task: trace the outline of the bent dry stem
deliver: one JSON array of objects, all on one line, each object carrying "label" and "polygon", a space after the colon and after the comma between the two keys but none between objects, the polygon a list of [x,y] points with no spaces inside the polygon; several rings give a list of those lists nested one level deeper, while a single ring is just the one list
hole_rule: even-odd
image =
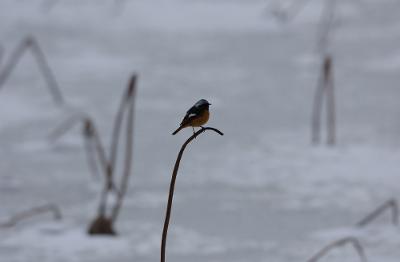
[{"label": "bent dry stem", "polygon": [[[112,227],[117,219],[120,212],[127,188],[132,166],[133,136],[133,132],[134,110],[136,89],[137,75],[133,74],[130,80],[127,88],[124,94],[116,117],[114,123],[111,146],[110,147],[110,156],[105,160],[107,165],[105,171],[104,169],[105,183],[100,197],[99,210],[99,214],[92,225],[96,225],[96,221],[107,221],[107,224],[110,224],[111,231],[113,231]],[[115,166],[117,162],[118,143],[120,139],[121,128],[124,118],[126,123],[125,138],[125,148],[122,175],[118,189],[116,186],[115,181]],[[116,194],[117,198],[115,203],[111,209],[111,215],[106,216],[107,197],[113,190]],[[108,234],[108,231],[104,232],[93,230],[92,234]],[[99,139],[97,144],[101,143]]]},{"label": "bent dry stem", "polygon": [[319,261],[322,257],[326,256],[332,249],[342,247],[346,245],[346,244],[350,244],[354,248],[357,253],[359,257],[361,262],[367,262],[367,259],[363,248],[361,244],[357,238],[353,237],[347,237],[338,240],[328,245],[322,249],[306,262],[315,262]]},{"label": "bent dry stem", "polygon": [[165,218],[163,230],[162,234],[161,247],[161,262],[165,262],[166,243],[168,230],[170,219],[173,199],[175,184],[178,171],[181,159],[183,155],[184,151],[188,144],[192,141],[199,135],[207,130],[213,131],[217,133],[222,136],[223,134],[222,132],[217,129],[210,127],[204,127],[199,130],[186,140],[186,141],[182,146],[177,157],[174,168],[172,174],[169,191],[168,201],[167,205]]},{"label": "bent dry stem", "polygon": [[320,76],[318,82],[317,88],[315,92],[313,107],[312,111],[311,134],[312,143],[316,144],[320,143],[321,123],[321,115],[324,97],[326,98],[327,128],[327,145],[334,145],[336,141],[336,117],[334,87],[333,64],[331,56],[327,55],[324,59]]},{"label": "bent dry stem", "polygon": [[[67,119],[54,129],[48,136],[49,140],[53,141],[57,140],[62,136],[66,134],[69,130],[73,128],[76,123],[82,124],[82,132],[84,140],[84,146],[86,153],[87,157],[87,161],[92,174],[95,177],[99,177],[99,173],[104,173],[105,174],[108,167],[108,162],[105,150],[100,138],[98,130],[92,118],[88,115],[84,113],[78,113],[80,114],[73,115]],[[99,162],[100,168],[97,167]],[[99,169],[103,171],[100,172]]]},{"label": "bent dry stem", "polygon": [[[83,113],[76,114],[69,118],[52,132],[49,137],[51,140],[55,140],[64,134],[73,127],[75,123],[79,123],[83,124],[83,133],[85,150],[89,167],[95,177],[100,173],[104,178],[104,183],[102,187],[98,209],[98,214],[89,227],[89,234],[101,234],[116,235],[113,226],[121,210],[123,202],[128,186],[129,178],[131,174],[132,166],[133,142],[134,116],[134,110],[136,90],[137,74],[133,74],[130,79],[129,83],[123,96],[116,116],[114,122],[110,147],[110,151],[108,156],[102,142],[99,131],[94,122],[87,114]],[[118,157],[118,149],[122,140],[125,145],[125,151],[121,155],[123,162],[122,174],[120,180],[116,182],[116,168]],[[110,193],[115,193],[117,199],[107,215],[107,199]],[[124,125],[125,130],[121,130]]]},{"label": "bent dry stem", "polygon": [[[117,200],[112,210],[111,219],[113,223],[116,220],[120,212],[125,194],[126,194],[129,179],[132,167],[133,141],[134,117],[134,96],[135,98],[137,76],[133,75],[131,79],[124,99],[122,103],[125,107],[128,107],[127,118],[125,142],[126,146],[125,148],[124,163],[123,171],[121,180],[120,185],[117,196]],[[114,157],[113,160],[110,159],[110,163],[111,172],[114,173],[115,162],[111,162],[117,159],[116,150],[112,152],[115,154],[109,158]],[[118,136],[113,142],[114,146],[118,148]],[[116,122],[120,121],[122,124],[122,120],[117,119]],[[123,111],[121,112],[122,116],[123,116]],[[116,126],[121,124],[115,124]],[[113,145],[110,146],[113,147]]]},{"label": "bent dry stem", "polygon": [[27,219],[31,217],[39,215],[47,212],[52,213],[54,220],[61,220],[62,216],[61,211],[57,205],[53,204],[46,204],[46,205],[34,207],[30,209],[26,210],[23,211],[14,215],[6,222],[0,224],[0,228],[6,228],[15,226],[15,225],[23,220]]},{"label": "bent dry stem", "polygon": [[368,225],[371,222],[381,215],[385,210],[389,209],[391,212],[393,225],[396,226],[399,224],[399,209],[397,201],[394,199],[390,199],[384,203],[377,208],[356,224],[356,226],[361,227]]},{"label": "bent dry stem", "polygon": [[39,44],[37,40],[33,36],[28,36],[20,42],[16,49],[12,52],[9,58],[5,63],[0,72],[0,88],[2,88],[12,72],[13,71],[25,52],[29,50],[31,51],[37,63],[38,67],[42,74],[47,84],[47,86],[52,96],[55,103],[62,106],[65,105],[64,99],[61,92],[57,81],[47,61],[46,57]]}]

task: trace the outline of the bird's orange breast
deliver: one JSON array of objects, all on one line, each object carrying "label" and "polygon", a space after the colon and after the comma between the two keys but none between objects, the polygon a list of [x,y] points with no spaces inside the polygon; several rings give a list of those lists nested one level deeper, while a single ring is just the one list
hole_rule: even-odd
[{"label": "bird's orange breast", "polygon": [[210,115],[208,110],[204,110],[200,115],[193,118],[193,120],[188,123],[188,126],[197,127],[201,126],[207,123],[209,119],[209,115]]}]

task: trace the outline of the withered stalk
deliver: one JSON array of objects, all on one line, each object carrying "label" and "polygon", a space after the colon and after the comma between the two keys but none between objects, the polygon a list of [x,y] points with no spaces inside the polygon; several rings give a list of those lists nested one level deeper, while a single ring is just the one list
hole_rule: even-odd
[{"label": "withered stalk", "polygon": [[20,60],[23,55],[27,50],[31,51],[46,82],[47,82],[47,86],[56,104],[61,105],[65,105],[63,97],[58,84],[54,75],[48,63],[45,55],[35,38],[31,36],[28,36],[20,42],[20,43],[16,48],[11,54],[9,58],[6,62],[0,73],[0,88],[2,88],[17,64]]},{"label": "withered stalk", "polygon": [[167,205],[165,218],[162,235],[161,246],[161,262],[165,262],[166,243],[168,230],[170,219],[173,199],[175,184],[178,171],[181,159],[183,155],[185,149],[187,145],[199,135],[207,130],[213,131],[217,133],[222,136],[223,134],[222,132],[217,129],[210,127],[204,127],[199,130],[186,140],[186,141],[182,146],[177,157],[172,174],[169,191],[168,201]]},{"label": "withered stalk", "polygon": [[309,262],[316,262],[321,258],[328,254],[332,249],[342,247],[346,245],[346,244],[350,244],[354,248],[357,253],[359,257],[361,262],[367,262],[367,259],[363,248],[360,242],[357,238],[353,237],[347,237],[338,240],[328,245],[315,254],[312,258],[306,261]]}]

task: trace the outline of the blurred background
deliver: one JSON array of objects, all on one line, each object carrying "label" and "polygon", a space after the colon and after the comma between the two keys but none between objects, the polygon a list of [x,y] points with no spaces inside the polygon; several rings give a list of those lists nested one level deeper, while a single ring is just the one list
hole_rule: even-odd
[{"label": "blurred background", "polygon": [[[325,245],[341,237],[355,234],[362,242],[370,261],[399,261],[400,231],[388,223],[389,214],[363,230],[351,228],[356,222],[389,198],[396,198],[399,191],[400,131],[399,76],[400,64],[400,2],[396,0],[296,0],[290,1],[226,0],[1,0],[0,5],[0,76],[12,59],[13,52],[28,36],[33,37],[40,47],[57,81],[66,105],[55,104],[33,54],[26,51],[0,88],[0,219],[5,222],[13,214],[48,202],[55,203],[63,213],[62,221],[52,221],[50,214],[42,214],[7,228],[0,228],[0,262],[22,261],[157,261],[171,172],[180,146],[192,133],[190,127],[171,137],[188,109],[202,97],[211,102],[209,125],[226,133],[223,137],[210,133],[203,134],[189,146],[183,158],[178,176],[167,248],[167,261],[305,261]],[[55,141],[49,139],[49,134],[77,110],[93,117],[104,145],[109,145],[115,115],[132,72],[138,73],[132,167],[129,189],[116,227],[117,237],[97,236],[92,238],[85,233],[88,225],[95,215],[104,178],[91,176],[84,150],[81,127],[77,125]],[[336,109],[336,144],[326,147],[325,108],[322,113],[321,145],[311,145],[311,119],[314,96],[320,75],[323,56],[327,52],[332,56]],[[353,249],[346,248],[332,253],[326,261],[355,261]],[[319,43],[325,31],[330,37],[322,52]]]}]

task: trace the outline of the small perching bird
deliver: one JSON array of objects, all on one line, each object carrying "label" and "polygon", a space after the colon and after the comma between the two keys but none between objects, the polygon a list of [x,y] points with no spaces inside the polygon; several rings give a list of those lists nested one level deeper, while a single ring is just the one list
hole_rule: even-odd
[{"label": "small perching bird", "polygon": [[193,106],[188,110],[180,125],[180,127],[171,134],[174,135],[184,128],[188,127],[192,127],[194,133],[194,127],[202,127],[202,125],[206,124],[209,118],[209,105],[211,105],[207,100],[203,99],[201,99]]}]

